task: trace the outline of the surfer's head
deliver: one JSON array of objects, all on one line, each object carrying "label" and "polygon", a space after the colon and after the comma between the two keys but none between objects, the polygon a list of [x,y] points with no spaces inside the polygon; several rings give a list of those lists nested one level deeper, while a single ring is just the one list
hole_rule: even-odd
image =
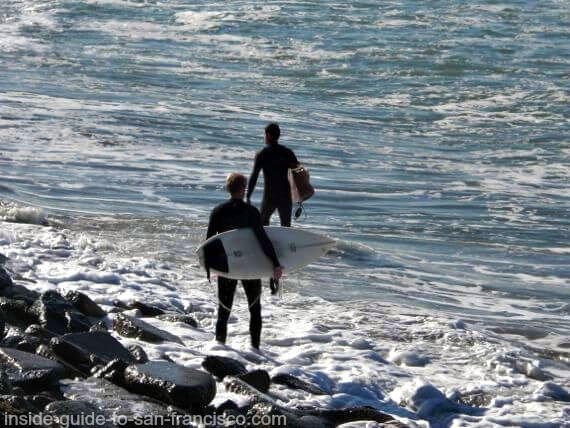
[{"label": "surfer's head", "polygon": [[280,129],[278,124],[276,123],[269,123],[265,128],[265,143],[268,144],[274,144],[278,142],[280,135]]},{"label": "surfer's head", "polygon": [[233,173],[229,174],[226,179],[226,189],[233,199],[234,198],[243,199],[245,194],[245,190],[247,185],[247,180],[245,176],[239,173]]}]

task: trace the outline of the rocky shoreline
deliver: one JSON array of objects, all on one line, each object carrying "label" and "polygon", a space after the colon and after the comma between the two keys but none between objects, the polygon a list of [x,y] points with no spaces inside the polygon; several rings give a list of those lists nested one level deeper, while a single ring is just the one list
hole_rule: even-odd
[{"label": "rocky shoreline", "polygon": [[[271,390],[274,384],[316,395],[327,394],[320,387],[290,375],[280,374],[271,378],[267,371],[260,369],[248,371],[243,363],[232,358],[212,355],[205,357],[200,370],[177,364],[165,355],[164,359],[150,361],[144,349],[145,343],[183,343],[181,339],[171,333],[153,326],[139,317],[157,317],[164,321],[181,322],[192,328],[198,328],[198,322],[190,315],[179,311],[167,310],[136,301],[126,302],[114,301],[113,318],[87,295],[75,290],[63,295],[53,290],[40,293],[27,288],[25,279],[14,280],[4,267],[0,267],[0,310],[2,339],[0,345],[0,417],[3,422],[10,421],[9,416],[51,415],[54,422],[50,424],[31,424],[27,426],[64,427],[61,416],[102,415],[105,427],[117,426],[108,421],[119,420],[121,426],[141,426],[143,417],[163,416],[164,426],[196,426],[188,422],[196,417],[233,415],[235,421],[244,421],[243,426],[271,426],[269,417],[282,416],[288,427],[333,427],[355,421],[375,421],[377,426],[394,427],[406,426],[389,415],[369,407],[348,408],[336,410],[316,408],[287,408],[277,404],[278,396]],[[210,404],[221,387],[244,398],[238,403],[227,400],[216,406]],[[137,344],[124,347],[108,330],[109,326],[119,336],[136,340]],[[204,426],[239,426],[212,423]],[[96,426],[77,423],[77,427]],[[158,426],[155,419],[151,426]]]}]

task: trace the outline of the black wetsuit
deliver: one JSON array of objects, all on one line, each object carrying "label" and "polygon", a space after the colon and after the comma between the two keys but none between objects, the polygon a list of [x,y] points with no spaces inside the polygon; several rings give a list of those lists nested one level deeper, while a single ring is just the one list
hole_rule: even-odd
[{"label": "black wetsuit", "polygon": [[291,224],[291,218],[292,202],[290,185],[288,179],[288,169],[293,168],[298,165],[298,161],[293,151],[288,148],[277,143],[267,146],[256,154],[252,173],[249,182],[247,193],[248,201],[255,187],[260,170],[263,170],[264,180],[264,188],[263,197],[261,205],[261,217],[264,225],[268,225],[272,214],[277,208],[281,221],[281,225],[289,227]]},{"label": "black wetsuit", "polygon": [[[207,239],[216,234],[239,228],[250,227],[252,228],[264,252],[276,267],[280,265],[272,244],[264,230],[259,212],[256,208],[238,199],[231,199],[215,207],[211,214],[207,234]],[[218,276],[218,297],[219,301],[218,316],[216,327],[216,340],[225,343],[227,335],[227,326],[238,280]],[[260,299],[261,293],[261,280],[241,280],[247,297],[250,314],[250,331],[252,347],[259,348],[262,324]]]}]

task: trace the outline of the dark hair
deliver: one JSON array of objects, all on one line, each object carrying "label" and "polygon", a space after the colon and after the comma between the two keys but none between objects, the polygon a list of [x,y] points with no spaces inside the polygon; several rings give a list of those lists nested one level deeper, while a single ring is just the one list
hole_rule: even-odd
[{"label": "dark hair", "polygon": [[247,180],[245,176],[239,173],[232,173],[227,176],[226,181],[226,188],[229,193],[233,194],[245,188],[247,184]]},{"label": "dark hair", "polygon": [[275,141],[279,139],[280,135],[280,129],[277,123],[269,123],[265,128],[265,133],[270,135]]}]

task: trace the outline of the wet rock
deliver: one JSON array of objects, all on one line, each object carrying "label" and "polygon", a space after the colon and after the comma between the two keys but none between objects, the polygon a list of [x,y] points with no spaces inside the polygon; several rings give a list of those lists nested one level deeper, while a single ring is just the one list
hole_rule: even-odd
[{"label": "wet rock", "polygon": [[493,396],[481,390],[476,390],[474,391],[464,392],[460,392],[450,398],[457,401],[459,403],[467,406],[478,407],[486,407],[490,404],[493,399]]},{"label": "wet rock", "polygon": [[540,397],[547,397],[552,399],[556,401],[570,402],[570,392],[553,382],[545,382],[535,393],[536,396]]},{"label": "wet rock", "polygon": [[13,299],[4,297],[0,297],[0,311],[2,311],[2,316],[5,321],[11,325],[24,328],[32,324],[36,324],[39,320],[37,316],[29,311],[30,303],[21,299]]},{"label": "wet rock", "polygon": [[247,418],[248,426],[262,428],[272,428],[275,426],[286,426],[289,428],[332,428],[336,426],[333,422],[317,416],[300,414],[270,403],[257,403],[251,407],[247,414]]},{"label": "wet rock", "polygon": [[76,291],[70,291],[65,295],[65,299],[76,309],[85,315],[94,317],[99,318],[103,317],[107,314],[101,307],[90,298],[86,295],[80,292]]},{"label": "wet rock", "polygon": [[[65,416],[68,421],[73,421],[73,428],[92,428],[96,426],[103,428],[115,428],[116,426],[107,421],[112,416],[107,413],[103,412],[96,406],[88,402],[84,401],[65,400],[53,402],[46,406],[45,412],[51,415],[62,417]],[[56,423],[53,428],[68,428],[68,424],[63,424],[65,420],[61,419],[62,424]]]},{"label": "wet rock", "polygon": [[125,381],[128,389],[134,392],[140,393],[191,411],[199,411],[212,401],[216,392],[216,382],[210,374],[173,363],[161,361],[154,361],[144,364],[131,365],[125,371]]},{"label": "wet rock", "polygon": [[289,374],[279,374],[271,377],[271,382],[278,384],[284,385],[292,389],[302,390],[311,394],[318,395],[327,395],[328,393],[324,391],[319,387]]},{"label": "wet rock", "polygon": [[184,345],[180,338],[170,333],[155,327],[141,320],[121,313],[116,316],[113,321],[113,328],[116,332],[125,337],[134,338],[153,343],[161,343],[166,341],[178,343]]},{"label": "wet rock", "polygon": [[118,385],[124,385],[124,373],[129,364],[119,359],[115,359],[106,365],[99,368],[94,367],[92,371],[92,376],[98,378],[104,378]]},{"label": "wet rock", "polygon": [[153,317],[165,314],[164,310],[153,305],[146,304],[138,301],[131,301],[127,303],[119,300],[114,300],[113,305],[124,310],[136,310],[140,311],[141,316],[148,317]]},{"label": "wet rock", "polygon": [[164,321],[171,322],[176,322],[183,323],[190,326],[194,328],[198,328],[198,323],[193,317],[189,315],[169,313],[165,313],[167,314],[159,315],[157,318]]},{"label": "wet rock", "polygon": [[255,370],[241,375],[235,376],[239,379],[245,382],[251,386],[264,393],[268,391],[270,386],[270,377],[266,370]]},{"label": "wet rock", "polygon": [[21,415],[36,414],[40,413],[41,409],[36,406],[32,401],[22,396],[10,395],[0,395],[0,412],[3,412],[9,415]]},{"label": "wet rock", "polygon": [[202,367],[210,373],[220,379],[222,379],[227,376],[236,376],[246,374],[247,372],[245,365],[239,361],[228,357],[218,356],[207,356],[202,363]]},{"label": "wet rock", "polygon": [[411,395],[407,401],[407,405],[417,412],[418,417],[431,421],[445,420],[450,415],[460,414],[477,415],[484,413],[484,409],[471,407],[456,403],[447,398],[443,393],[431,384],[425,384],[418,387]]},{"label": "wet rock", "polygon": [[62,365],[52,360],[47,359],[37,355],[8,348],[0,348],[0,362],[4,367],[12,385],[17,386],[29,391],[48,389],[55,385],[59,379],[65,375],[65,370]]},{"label": "wet rock", "polygon": [[103,321],[99,321],[91,326],[89,329],[90,332],[100,332],[107,333],[108,331],[107,326]]},{"label": "wet rock", "polygon": [[146,353],[143,348],[139,345],[129,345],[127,348],[135,358],[137,363],[143,364],[149,361],[149,359]]},{"label": "wet rock", "polygon": [[5,333],[5,325],[6,327],[4,320],[4,316],[0,309],[0,338],[3,338]]},{"label": "wet rock", "polygon": [[268,395],[260,391],[237,377],[231,376],[226,376],[223,382],[226,391],[229,392],[244,396],[249,398],[251,404],[260,402],[267,403],[271,403],[275,404],[273,399]]},{"label": "wet rock", "polygon": [[66,331],[71,332],[84,332],[89,331],[93,324],[85,315],[78,311],[65,311],[65,318],[67,322]]},{"label": "wet rock", "polygon": [[30,307],[30,312],[39,318],[39,324],[55,334],[64,334],[67,332],[88,331],[92,323],[81,313],[72,307],[71,304],[56,291],[51,290],[43,293],[37,301]]},{"label": "wet rock", "polygon": [[0,287],[0,296],[10,299],[20,300],[25,301],[28,305],[32,304],[39,298],[40,294],[34,291],[30,290],[23,286],[15,283],[12,284],[3,288]]},{"label": "wet rock", "polygon": [[[0,266],[0,289],[4,289],[8,287],[12,287],[13,285],[12,279],[4,267]],[[4,257],[3,254],[2,257]]]},{"label": "wet rock", "polygon": [[137,362],[127,349],[122,346],[119,342],[108,333],[96,332],[86,332],[84,333],[72,333],[52,339],[51,344],[51,348],[55,355],[77,369],[81,372],[87,374],[94,365],[99,364],[106,364],[117,358],[131,364]]},{"label": "wet rock", "polygon": [[[116,385],[105,379],[91,378],[76,380],[72,380],[66,379],[61,381],[64,394],[67,399],[85,401],[95,406],[103,412],[108,414],[112,414],[124,421],[129,421],[120,426],[134,427],[137,426],[156,426],[153,423],[139,424],[134,423],[137,421],[145,421],[147,417],[164,417],[165,419],[174,413],[179,416],[185,416],[185,413],[179,409],[175,409],[165,406],[160,402],[152,398],[130,392],[121,387]],[[191,427],[191,424],[184,425],[175,423],[164,427],[172,426],[175,427],[180,426]]]},{"label": "wet rock", "polygon": [[373,421],[379,423],[394,421],[394,418],[390,415],[379,411],[371,407],[353,407],[355,408],[337,409],[315,409],[306,411],[306,413],[332,422],[335,426],[352,422],[361,421]]},{"label": "wet rock", "polygon": [[0,395],[8,395],[12,393],[12,386],[10,382],[9,378],[5,371],[2,369],[0,369]]},{"label": "wet rock", "polygon": [[175,362],[167,353],[162,353],[159,355],[159,359],[161,359],[172,363],[176,363]]},{"label": "wet rock", "polygon": [[25,333],[29,335],[35,336],[47,342],[52,338],[57,336],[40,325],[38,324],[31,324],[33,325],[29,325],[25,330]]}]

